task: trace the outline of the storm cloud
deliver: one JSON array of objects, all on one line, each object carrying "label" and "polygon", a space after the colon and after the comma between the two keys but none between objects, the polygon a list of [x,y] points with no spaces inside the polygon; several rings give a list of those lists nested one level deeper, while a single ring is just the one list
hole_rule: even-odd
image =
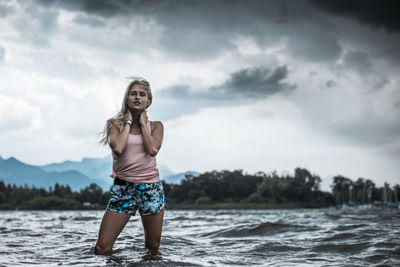
[{"label": "storm cloud", "polygon": [[348,17],[350,18],[369,25],[374,28],[383,28],[389,32],[392,33],[400,31],[400,21],[398,18],[398,11],[400,8],[400,2],[396,0],[375,1],[373,0],[337,0],[333,1],[329,0],[312,0],[311,3],[316,7],[328,13],[338,16]]},{"label": "storm cloud", "polygon": [[[258,67],[243,68],[231,73],[226,81],[218,85],[209,87],[199,91],[195,91],[188,85],[176,85],[172,87],[164,89],[157,94],[157,98],[160,98],[156,114],[164,119],[168,119],[186,114],[192,114],[196,112],[201,108],[219,106],[231,106],[241,104],[250,103],[255,100],[264,99],[273,94],[286,94],[297,88],[295,84],[290,84],[286,81],[289,72],[287,66],[282,66],[274,68],[268,68],[265,66],[256,66]],[[179,105],[178,113],[172,108]]]},{"label": "storm cloud", "polygon": [[[399,22],[396,17],[397,1],[389,1],[227,0],[216,1],[94,0],[39,0],[35,1],[0,1],[0,67],[4,77],[0,82],[0,99],[4,105],[3,111],[13,110],[11,119],[0,118],[0,124],[9,128],[2,131],[2,147],[13,143],[16,135],[23,141],[29,133],[30,157],[35,161],[37,153],[32,152],[42,147],[43,133],[52,145],[48,160],[80,157],[82,144],[86,145],[93,155],[104,153],[91,145],[93,133],[100,131],[104,125],[105,119],[113,115],[120,106],[125,86],[124,77],[135,75],[146,77],[152,85],[154,99],[149,111],[149,118],[164,121],[166,128],[166,154],[173,164],[182,164],[184,170],[199,155],[206,153],[218,155],[220,150],[235,147],[239,140],[244,143],[257,138],[261,144],[249,142],[235,153],[246,166],[265,166],[264,151],[269,150],[273,164],[286,168],[288,158],[293,157],[291,162],[306,162],[305,154],[316,156],[308,162],[327,173],[331,172],[326,161],[336,169],[362,173],[368,164],[368,174],[381,171],[387,175],[398,174],[400,169],[393,164],[386,169],[386,162],[398,162],[400,147],[400,92],[399,88],[400,48]],[[359,157],[359,168],[348,166],[355,156],[364,154],[370,164],[364,162],[364,156]],[[7,150],[13,155],[24,154],[27,149],[8,146]],[[187,138],[195,135],[200,151],[186,151],[187,147],[193,147],[193,138]],[[260,151],[259,161],[248,162],[254,151]],[[31,123],[14,125],[13,121],[20,122],[26,115]],[[185,152],[182,159],[169,146]],[[204,159],[204,166],[220,166],[213,165],[214,161]],[[249,130],[237,131],[238,124],[247,126]],[[213,134],[220,134],[218,142]],[[379,166],[374,164],[379,161],[384,162]],[[233,157],[226,162],[235,162]]]},{"label": "storm cloud", "polygon": [[[83,20],[81,15],[74,22],[97,27],[101,16],[106,19],[113,18],[119,18],[122,24],[141,16],[154,20],[163,30],[156,47],[179,60],[192,61],[203,60],[212,58],[225,51],[235,49],[234,39],[241,36],[252,38],[262,47],[279,42],[282,38],[286,38],[291,53],[317,61],[329,61],[336,60],[342,50],[334,35],[325,30],[323,24],[327,22],[325,18],[314,14],[311,9],[307,8],[306,1],[215,1],[211,9],[207,1],[115,1],[39,1],[45,8],[62,8],[68,10],[84,12],[88,15]],[[133,34],[132,39],[136,39]]]},{"label": "storm cloud", "polygon": [[251,98],[262,98],[272,94],[289,91],[295,89],[295,85],[288,85],[285,81],[288,75],[288,71],[287,66],[283,66],[272,69],[261,66],[262,67],[244,68],[230,74],[230,78],[224,83],[222,85],[210,88],[209,90],[212,97],[228,98],[240,98],[244,97]]},{"label": "storm cloud", "polygon": [[[309,1],[305,0],[293,1],[265,1],[259,0],[241,1],[237,0],[225,1],[214,1],[211,9],[208,1],[182,1],[178,0],[160,1],[121,0],[117,1],[105,0],[98,1],[86,0],[80,1],[40,0],[36,2],[45,9],[54,10],[61,9],[79,12],[74,21],[79,24],[96,28],[101,27],[110,29],[109,39],[100,40],[106,47],[124,50],[128,53],[133,52],[125,45],[118,46],[118,31],[112,32],[115,27],[127,25],[140,18],[153,25],[157,30],[152,29],[158,42],[151,43],[153,47],[164,53],[172,59],[193,62],[212,59],[226,51],[233,51],[237,48],[236,39],[241,38],[249,38],[255,41],[260,48],[277,45],[284,41],[287,48],[286,53],[309,61],[322,62],[333,64],[346,52],[343,46],[345,36],[357,36],[354,42],[362,41],[369,55],[376,57],[385,57],[392,60],[400,61],[397,48],[400,44],[399,38],[392,36],[392,40],[381,46],[371,43],[366,43],[364,39],[371,39],[371,33],[359,30],[344,23],[336,23],[331,15],[349,18],[363,23],[375,28],[383,27],[390,32],[397,32],[400,24],[396,18],[397,1]],[[128,43],[134,43],[143,42],[144,47],[149,45],[139,32],[133,32],[123,38],[129,38]],[[78,36],[82,41],[87,42],[84,36]],[[149,27],[143,25],[137,27]]]}]

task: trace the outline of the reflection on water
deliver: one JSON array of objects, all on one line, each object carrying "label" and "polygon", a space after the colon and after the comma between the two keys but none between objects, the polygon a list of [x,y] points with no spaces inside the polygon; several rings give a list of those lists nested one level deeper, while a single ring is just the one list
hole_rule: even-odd
[{"label": "reflection on water", "polygon": [[328,209],[306,210],[246,210],[178,211],[165,210],[165,214],[160,253],[153,256],[144,246],[144,233],[139,216],[132,217],[118,238],[110,255],[94,255],[94,247],[103,211],[0,211],[0,265],[29,265],[33,264],[52,265],[67,264],[102,266],[107,265],[142,266],[223,266],[238,265],[273,266],[350,266],[370,266],[377,265],[400,266],[400,209],[357,209],[342,210]]}]

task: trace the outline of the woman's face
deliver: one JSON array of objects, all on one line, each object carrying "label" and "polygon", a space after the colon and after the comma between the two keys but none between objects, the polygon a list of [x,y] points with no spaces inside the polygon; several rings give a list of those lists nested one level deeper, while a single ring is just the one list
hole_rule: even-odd
[{"label": "woman's face", "polygon": [[128,107],[131,110],[146,110],[149,100],[147,91],[141,86],[137,84],[135,84],[129,89],[127,101]]}]

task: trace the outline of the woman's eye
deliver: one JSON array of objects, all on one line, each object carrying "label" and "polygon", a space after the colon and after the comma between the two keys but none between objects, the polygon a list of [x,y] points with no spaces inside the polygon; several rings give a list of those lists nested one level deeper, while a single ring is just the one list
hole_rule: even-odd
[{"label": "woman's eye", "polygon": [[143,92],[139,94],[142,96],[144,96],[147,95]]}]

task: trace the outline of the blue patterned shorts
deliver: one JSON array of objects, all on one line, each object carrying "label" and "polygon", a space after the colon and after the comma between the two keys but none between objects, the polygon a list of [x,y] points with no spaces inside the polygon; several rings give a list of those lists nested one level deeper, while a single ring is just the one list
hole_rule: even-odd
[{"label": "blue patterned shorts", "polygon": [[140,215],[151,215],[159,213],[166,205],[166,201],[162,183],[161,182],[157,182],[145,184],[136,184],[116,178],[110,192],[111,196],[106,209],[111,210],[128,215],[135,215],[138,208]]}]

